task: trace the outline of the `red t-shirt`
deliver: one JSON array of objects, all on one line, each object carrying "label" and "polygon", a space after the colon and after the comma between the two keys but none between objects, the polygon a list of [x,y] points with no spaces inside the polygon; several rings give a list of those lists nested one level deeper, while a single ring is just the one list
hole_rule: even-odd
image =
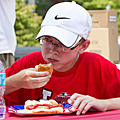
[{"label": "red t-shirt", "polygon": [[[65,72],[58,72],[54,70],[52,75],[49,81],[44,87],[36,89],[20,89],[11,93],[7,95],[5,95],[6,105],[24,105],[25,101],[29,99],[37,100],[37,99],[41,98],[48,99],[53,98],[57,95],[63,92],[66,92],[71,95],[74,93],[78,93],[86,95],[89,95],[99,99],[104,99],[116,97],[120,97],[120,70],[117,69],[116,65],[115,65],[101,56],[97,54],[93,53],[85,52],[84,53],[80,55],[78,60],[74,66],[74,67],[69,70]],[[29,54],[16,61],[12,66],[7,69],[6,70],[6,75],[7,77],[12,75],[24,69],[28,68],[32,68],[41,63],[45,64],[46,63],[43,58],[42,55],[41,51],[37,51]]]}]

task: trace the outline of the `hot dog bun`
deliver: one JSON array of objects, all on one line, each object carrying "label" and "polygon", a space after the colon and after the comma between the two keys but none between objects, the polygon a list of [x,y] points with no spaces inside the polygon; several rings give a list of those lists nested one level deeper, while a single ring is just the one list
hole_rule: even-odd
[{"label": "hot dog bun", "polygon": [[62,104],[58,104],[55,100],[42,100],[38,101],[34,100],[28,100],[25,102],[24,109],[25,107],[24,112],[27,113],[63,113],[64,111],[63,105]]},{"label": "hot dog bun", "polygon": [[52,75],[53,69],[52,64],[50,63],[48,64],[40,64],[35,66],[36,69],[40,72],[44,72],[48,71],[50,74],[51,75]]}]

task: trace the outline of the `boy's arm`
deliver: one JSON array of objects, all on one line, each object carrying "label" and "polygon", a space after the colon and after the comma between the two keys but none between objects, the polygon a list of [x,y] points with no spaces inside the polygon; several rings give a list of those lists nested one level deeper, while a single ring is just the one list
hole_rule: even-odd
[{"label": "boy's arm", "polygon": [[106,99],[102,100],[104,99],[100,100],[102,99],[97,99],[88,95],[83,95],[76,93],[74,93],[70,98],[68,101],[68,103],[72,104],[74,109],[78,109],[77,110],[76,114],[78,115],[81,114],[85,114],[89,109],[89,111],[93,110],[91,111],[97,111],[95,110],[100,111],[104,111],[111,110],[120,109],[120,97],[118,98]]},{"label": "boy's arm", "polygon": [[120,97],[116,98],[114,98],[105,100],[105,101],[107,108],[106,110],[109,110],[120,109]]}]

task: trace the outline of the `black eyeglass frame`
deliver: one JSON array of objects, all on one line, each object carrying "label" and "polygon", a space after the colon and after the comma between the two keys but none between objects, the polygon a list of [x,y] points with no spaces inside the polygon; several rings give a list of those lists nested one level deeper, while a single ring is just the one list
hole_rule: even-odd
[{"label": "black eyeglass frame", "polygon": [[[84,43],[86,40],[83,38],[82,37],[79,41],[74,47],[70,48],[70,50],[71,50],[75,49],[78,45]],[[41,38],[40,36],[38,39],[39,43],[41,39]]]}]

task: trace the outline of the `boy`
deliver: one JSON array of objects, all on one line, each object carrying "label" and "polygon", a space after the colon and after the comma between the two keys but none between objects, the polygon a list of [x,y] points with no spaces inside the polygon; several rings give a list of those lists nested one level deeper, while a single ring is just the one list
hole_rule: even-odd
[{"label": "boy", "polygon": [[[82,7],[74,2],[63,2],[55,5],[49,9],[42,23],[42,27],[36,38],[39,40],[42,47],[42,51],[36,52],[31,53],[23,57],[14,63],[11,67],[6,70],[7,79],[6,80],[6,89],[5,93],[6,105],[17,105],[24,104],[25,101],[29,99],[37,100],[42,99],[50,99],[54,97],[62,92],[68,92],[71,96],[68,102],[73,105],[74,109],[78,108],[77,115],[86,113],[89,110],[95,110],[104,111],[114,109],[120,109],[120,77],[120,72],[115,65],[101,56],[94,53],[84,52],[88,47],[90,43],[90,40],[87,40],[92,27],[92,22],[90,16],[86,10]],[[51,77],[50,77],[48,72],[36,72],[35,65],[41,64],[52,63],[53,67],[53,73]]]}]

